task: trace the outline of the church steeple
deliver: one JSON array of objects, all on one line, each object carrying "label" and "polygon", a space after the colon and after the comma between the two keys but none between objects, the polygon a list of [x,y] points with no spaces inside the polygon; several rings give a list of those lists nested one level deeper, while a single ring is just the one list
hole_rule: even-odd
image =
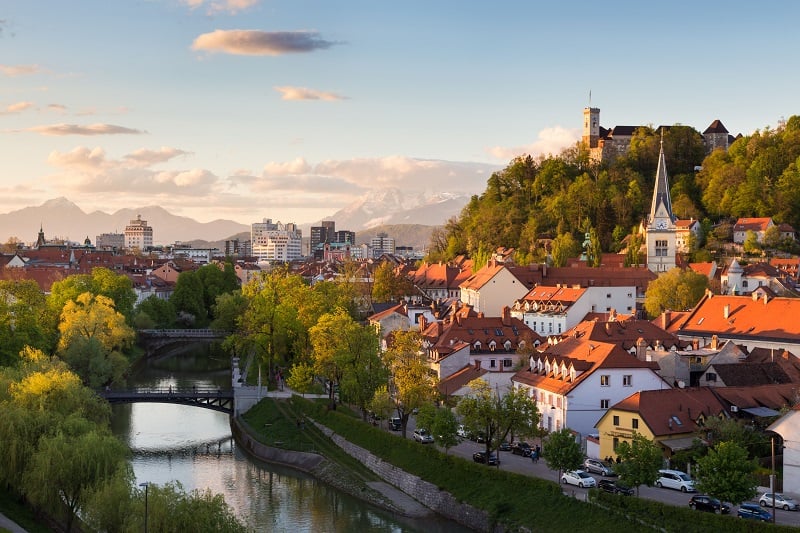
[{"label": "church steeple", "polygon": [[667,220],[670,226],[675,220],[672,209],[668,178],[663,147],[663,131],[662,134],[660,151],[651,207],[648,219],[648,225],[653,225],[656,218]]},{"label": "church steeple", "polygon": [[45,245],[46,241],[45,236],[43,231],[43,227],[40,223],[40,229],[38,235],[36,246],[37,249]]}]

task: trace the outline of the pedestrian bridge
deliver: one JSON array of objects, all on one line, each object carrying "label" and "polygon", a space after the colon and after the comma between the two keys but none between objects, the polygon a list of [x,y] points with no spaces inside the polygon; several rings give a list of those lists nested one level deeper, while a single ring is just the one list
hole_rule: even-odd
[{"label": "pedestrian bridge", "polygon": [[142,329],[137,331],[139,342],[149,353],[153,353],[162,348],[170,345],[195,341],[212,341],[216,339],[223,339],[228,336],[231,332],[208,329]]},{"label": "pedestrian bridge", "polygon": [[234,414],[234,393],[232,389],[190,387],[189,389],[170,387],[166,388],[123,390],[105,390],[97,393],[111,404],[118,403],[166,403],[193,406],[209,409],[226,413],[230,415]]}]

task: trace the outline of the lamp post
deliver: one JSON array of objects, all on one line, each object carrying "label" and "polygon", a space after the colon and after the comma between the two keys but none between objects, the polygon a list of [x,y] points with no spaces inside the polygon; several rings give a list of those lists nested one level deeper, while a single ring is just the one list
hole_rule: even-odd
[{"label": "lamp post", "polygon": [[148,492],[149,482],[144,482],[139,484],[139,487],[144,488],[145,492],[145,515],[144,528],[144,532],[147,533],[148,529]]}]

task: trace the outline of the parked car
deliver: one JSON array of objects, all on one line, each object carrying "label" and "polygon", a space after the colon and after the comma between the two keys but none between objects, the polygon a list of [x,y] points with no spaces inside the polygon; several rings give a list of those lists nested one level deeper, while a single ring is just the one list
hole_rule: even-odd
[{"label": "parked car", "polygon": [[[779,493],[775,493],[774,500],[774,507],[786,510],[798,511],[798,504],[794,499],[787,497]],[[759,499],[759,504],[763,507],[773,507],[773,493],[764,493]]]},{"label": "parked car", "polygon": [[668,488],[684,492],[695,492],[694,482],[689,475],[681,471],[664,469],[666,470],[659,470],[659,476],[656,482],[656,486],[660,488]]},{"label": "parked car", "polygon": [[520,455],[524,457],[529,457],[532,451],[531,447],[528,443],[524,442],[514,442],[511,447],[511,452],[516,455]]},{"label": "parked car", "polygon": [[607,463],[598,459],[588,458],[584,462],[584,470],[591,473],[595,473],[605,477],[611,477],[616,476],[616,474],[611,466]]},{"label": "parked car", "polygon": [[564,483],[575,485],[582,488],[587,487],[595,487],[597,484],[594,478],[583,470],[576,470],[564,472],[561,478],[561,482]]},{"label": "parked car", "polygon": [[487,462],[486,456],[486,452],[480,451],[473,454],[473,461],[480,463],[484,463],[489,465],[494,466],[499,464],[499,460],[497,456],[494,452],[490,452]]},{"label": "parked car", "polygon": [[466,427],[462,424],[458,426],[457,432],[456,432],[458,437],[463,438],[469,438],[469,432]]},{"label": "parked car", "polygon": [[603,491],[615,494],[621,494],[627,496],[632,496],[634,493],[634,489],[617,483],[615,480],[607,479],[601,479],[598,483],[598,488]]},{"label": "parked car", "polygon": [[727,504],[713,497],[705,495],[695,495],[690,498],[689,505],[690,509],[708,512],[713,512],[717,514],[728,514],[730,511],[730,506]]},{"label": "parked car", "polygon": [[499,451],[503,451],[506,452],[511,451],[511,445],[506,441],[504,441],[499,444],[498,449]]},{"label": "parked car", "polygon": [[480,431],[474,434],[472,438],[477,442],[480,443],[486,443],[486,435],[484,432]]},{"label": "parked car", "polygon": [[758,504],[752,503],[741,503],[737,512],[737,517],[747,519],[758,520],[764,522],[772,522],[772,514],[759,506]]},{"label": "parked car", "polygon": [[424,428],[416,428],[413,433],[413,437],[415,441],[423,443],[433,443],[434,439],[432,435]]},{"label": "parked car", "polygon": [[398,417],[394,417],[389,420],[390,429],[394,431],[400,431],[402,427],[401,419]]}]

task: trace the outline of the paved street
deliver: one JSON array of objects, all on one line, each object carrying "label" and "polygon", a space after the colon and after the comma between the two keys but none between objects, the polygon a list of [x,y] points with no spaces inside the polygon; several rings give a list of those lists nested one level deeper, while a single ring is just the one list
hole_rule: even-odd
[{"label": "paved street", "polygon": [[[486,468],[498,468],[550,480],[558,483],[558,472],[548,468],[545,460],[541,459],[538,463],[534,464],[530,458],[514,455],[510,452],[499,452],[500,466]],[[650,499],[672,505],[687,507],[691,494],[686,494],[679,491],[654,487],[641,486],[639,490],[639,497]],[[474,452],[485,450],[484,445],[469,440],[465,440],[447,452],[471,460]],[[780,524],[800,527],[800,512],[788,511],[777,509],[776,522]],[[583,500],[587,498],[588,490],[571,485],[562,485],[564,493]],[[409,421],[406,438],[413,439],[414,421],[412,416]],[[736,516],[737,507],[732,506],[731,515]],[[599,481],[602,477],[594,475],[595,479]],[[418,444],[422,447],[426,444]]]}]

